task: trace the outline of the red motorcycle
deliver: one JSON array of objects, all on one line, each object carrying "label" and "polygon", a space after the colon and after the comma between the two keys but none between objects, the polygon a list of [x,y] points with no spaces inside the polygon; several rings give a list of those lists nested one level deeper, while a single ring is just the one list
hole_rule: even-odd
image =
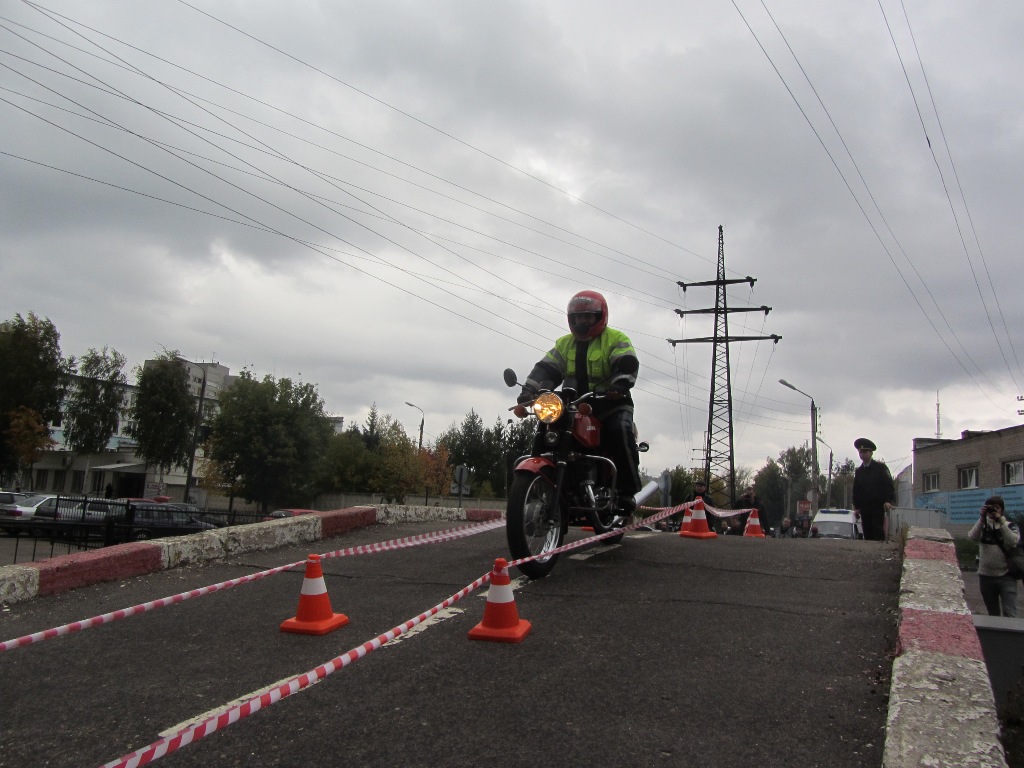
[{"label": "red motorcycle", "polygon": [[[589,392],[579,396],[574,389],[564,388],[560,391],[540,390],[531,402],[523,403],[510,409],[522,418],[532,414],[540,423],[532,455],[517,458],[507,504],[506,529],[509,548],[513,559],[539,556],[517,567],[529,578],[541,578],[553,569],[559,554],[548,554],[561,546],[570,524],[590,525],[598,535],[622,527],[627,519],[619,510],[616,488],[617,469],[613,461],[600,453],[601,425],[590,402],[605,399],[606,395]],[[509,387],[522,386],[511,369],[505,369],[504,380]],[[607,545],[621,541],[623,534],[601,540]],[[648,444],[640,442],[637,449],[642,452],[649,449]]]}]

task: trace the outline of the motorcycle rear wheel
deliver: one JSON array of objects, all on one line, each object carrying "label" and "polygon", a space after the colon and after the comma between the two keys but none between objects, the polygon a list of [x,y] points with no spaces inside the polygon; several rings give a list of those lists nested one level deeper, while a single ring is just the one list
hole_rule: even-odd
[{"label": "motorcycle rear wheel", "polygon": [[[544,476],[536,474],[515,474],[510,491],[506,515],[506,531],[510,554],[516,559],[542,555],[561,546],[564,536],[562,517],[564,513],[555,497],[555,489]],[[529,561],[518,566],[522,573],[533,580],[547,575],[553,568],[560,555],[556,554]]]}]

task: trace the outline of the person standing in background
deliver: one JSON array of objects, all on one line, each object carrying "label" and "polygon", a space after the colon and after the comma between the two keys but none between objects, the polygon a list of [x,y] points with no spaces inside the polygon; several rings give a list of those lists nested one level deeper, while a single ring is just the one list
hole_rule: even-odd
[{"label": "person standing in background", "polygon": [[854,446],[858,451],[862,463],[855,471],[852,495],[854,510],[860,513],[865,539],[881,541],[885,539],[884,517],[889,511],[895,498],[895,489],[891,474],[885,463],[873,461],[873,454],[877,447],[871,440],[862,437],[855,440]]},{"label": "person standing in background", "polygon": [[1005,517],[1005,505],[1002,496],[991,496],[981,508],[979,519],[968,534],[968,539],[979,542],[979,564],[978,568],[979,588],[989,616],[1017,617],[1017,579],[1009,574],[1005,551],[1016,546],[1020,537],[1017,526]]}]

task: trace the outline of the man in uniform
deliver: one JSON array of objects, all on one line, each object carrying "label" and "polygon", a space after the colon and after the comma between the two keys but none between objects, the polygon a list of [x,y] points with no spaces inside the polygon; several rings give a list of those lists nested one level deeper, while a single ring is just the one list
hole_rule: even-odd
[{"label": "man in uniform", "polygon": [[854,446],[858,451],[862,464],[856,468],[852,493],[854,510],[860,513],[865,540],[885,540],[884,522],[886,513],[891,509],[895,496],[894,483],[889,469],[884,463],[872,460],[876,446],[871,440],[862,437],[855,440]]}]

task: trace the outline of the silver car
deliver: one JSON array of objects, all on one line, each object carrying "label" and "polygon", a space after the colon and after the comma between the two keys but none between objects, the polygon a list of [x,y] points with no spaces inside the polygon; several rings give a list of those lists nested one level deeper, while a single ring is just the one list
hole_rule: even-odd
[{"label": "silver car", "polygon": [[[11,503],[0,503],[0,525],[9,535],[16,535],[25,528],[21,526],[2,527],[4,522],[14,520],[23,521],[35,518],[41,507],[47,502],[52,500],[55,509],[57,496],[45,494],[22,494],[23,497]],[[40,517],[46,517],[44,512]],[[54,518],[51,513],[50,519]]]}]

